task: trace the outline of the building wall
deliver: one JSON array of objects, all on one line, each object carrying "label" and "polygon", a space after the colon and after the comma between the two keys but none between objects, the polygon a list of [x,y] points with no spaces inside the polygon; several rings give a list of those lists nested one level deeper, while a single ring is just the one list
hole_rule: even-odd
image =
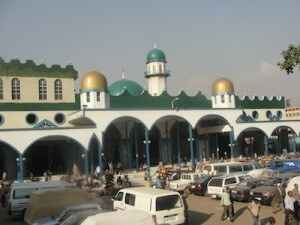
[{"label": "building wall", "polygon": [[[2,111],[0,113],[4,121],[0,124],[0,130],[3,129],[14,129],[31,128],[35,127],[37,124],[45,119],[49,121],[58,127],[69,127],[74,126],[68,123],[68,115],[75,111],[23,111]],[[26,116],[31,113],[32,113],[37,116],[37,121],[33,124],[29,124],[26,120]],[[61,123],[57,123],[54,118],[59,112],[65,116],[65,122]]]},{"label": "building wall", "polygon": [[[26,103],[39,102],[53,103],[66,102],[75,102],[74,87],[74,78],[59,78],[62,81],[63,100],[55,100],[54,89],[54,83],[57,78],[29,77],[20,77],[2,76],[0,77],[3,81],[3,100],[0,99],[0,103],[3,102],[9,103],[8,102]],[[12,92],[11,83],[14,78],[18,78],[20,82],[20,100],[12,100]],[[47,100],[39,100],[39,79],[45,79],[47,83]]]},{"label": "building wall", "polygon": [[285,109],[285,115],[287,120],[300,120],[300,108],[298,107],[289,107]]},{"label": "building wall", "polygon": [[[269,120],[266,115],[268,110],[269,111],[270,111],[272,116],[277,116],[279,111],[280,113],[281,111],[282,118],[281,116],[280,120],[285,120],[287,119],[285,114],[285,110],[283,109],[277,108],[279,109],[246,109],[243,111],[247,114],[246,115],[251,117],[256,121],[267,121]],[[258,116],[257,118],[254,118],[254,112],[257,112]]]}]

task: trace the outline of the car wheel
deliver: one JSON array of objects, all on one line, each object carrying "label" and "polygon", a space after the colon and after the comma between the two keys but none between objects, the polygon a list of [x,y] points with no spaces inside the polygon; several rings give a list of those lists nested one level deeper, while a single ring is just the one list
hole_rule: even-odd
[{"label": "car wheel", "polygon": [[21,213],[21,216],[24,220],[26,209],[23,209]]}]

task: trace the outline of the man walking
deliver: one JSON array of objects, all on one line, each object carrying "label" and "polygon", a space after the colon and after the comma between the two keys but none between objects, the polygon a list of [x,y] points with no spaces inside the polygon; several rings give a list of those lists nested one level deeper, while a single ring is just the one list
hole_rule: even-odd
[{"label": "man walking", "polygon": [[292,191],[288,191],[288,192],[286,196],[284,201],[285,203],[285,225],[289,224],[288,223],[288,215],[290,214],[294,214],[295,212],[294,205],[295,201],[295,197],[294,199]]},{"label": "man walking", "polygon": [[296,182],[294,185],[294,189],[292,190],[293,196],[295,199],[294,207],[295,209],[295,217],[298,221],[300,219],[299,212],[299,204],[300,196],[298,188],[298,184]]},{"label": "man walking", "polygon": [[231,207],[232,202],[230,200],[230,193],[229,195],[230,190],[229,187],[226,187],[226,188],[222,194],[221,201],[221,205],[223,208],[223,212],[221,218],[223,220],[227,219],[225,217],[228,213],[230,221],[233,222],[234,222],[232,215],[232,205]]},{"label": "man walking", "polygon": [[[281,206],[280,205],[282,201],[282,198],[281,193],[279,188],[277,187],[273,195],[273,198],[271,204],[273,208],[273,214],[277,214],[276,213],[281,210]],[[279,207],[279,210],[278,209]]]},{"label": "man walking", "polygon": [[254,224],[254,225],[258,225],[259,214],[260,208],[260,202],[258,200],[254,199],[250,204],[248,207],[248,209],[250,212],[253,218]]}]

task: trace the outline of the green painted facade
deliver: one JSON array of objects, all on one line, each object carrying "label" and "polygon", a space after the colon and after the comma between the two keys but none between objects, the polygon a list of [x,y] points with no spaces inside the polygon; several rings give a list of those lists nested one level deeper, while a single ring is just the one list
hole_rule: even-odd
[{"label": "green painted facade", "polygon": [[118,96],[122,94],[124,90],[127,90],[131,95],[136,96],[140,95],[143,91],[143,88],[137,83],[136,82],[124,79],[115,82],[108,87],[110,95],[114,96]]},{"label": "green painted facade", "polygon": [[52,65],[49,69],[45,64],[37,65],[32,61],[34,60],[28,60],[24,63],[21,63],[18,59],[14,59],[7,63],[0,57],[0,76],[4,76],[25,77],[40,77],[61,78],[70,78],[77,79],[78,75],[78,73],[74,68],[72,65],[68,65],[64,68],[63,68],[59,65]]},{"label": "green painted facade", "polygon": [[165,53],[161,50],[156,48],[152,50],[147,54],[147,63],[151,62],[158,61],[166,62],[166,58]]},{"label": "green painted facade", "polygon": [[0,111],[70,111],[68,110],[73,111],[80,110],[80,94],[75,94],[75,103],[0,103]]},{"label": "green painted facade", "polygon": [[283,97],[279,100],[276,98],[275,97],[271,100],[270,100],[266,97],[264,97],[261,101],[256,95],[255,97],[252,101],[247,95],[242,101],[238,96],[235,96],[235,100],[236,108],[249,109],[280,109],[280,108],[284,109],[285,107],[285,98]]},{"label": "green painted facade", "polygon": [[145,90],[141,95],[137,96],[133,96],[129,94],[130,93],[126,90],[119,96],[110,96],[110,107],[113,109],[131,109],[129,108],[138,109],[172,109],[172,101],[174,108],[183,109],[198,109],[196,108],[203,109],[212,108],[212,104],[210,100],[209,100],[203,95],[199,92],[194,96],[191,97],[182,92],[177,96],[170,96],[167,92],[163,92],[160,96],[152,96]]}]

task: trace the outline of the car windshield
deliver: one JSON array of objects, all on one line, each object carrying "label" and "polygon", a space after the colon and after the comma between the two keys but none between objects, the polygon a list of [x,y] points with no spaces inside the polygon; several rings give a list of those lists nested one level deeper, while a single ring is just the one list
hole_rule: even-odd
[{"label": "car windshield", "polygon": [[236,186],[241,187],[248,187],[252,184],[250,182],[244,181],[240,183]]},{"label": "car windshield", "polygon": [[276,185],[281,183],[282,182],[282,178],[271,178],[267,180],[263,183],[263,185],[270,186]]}]

